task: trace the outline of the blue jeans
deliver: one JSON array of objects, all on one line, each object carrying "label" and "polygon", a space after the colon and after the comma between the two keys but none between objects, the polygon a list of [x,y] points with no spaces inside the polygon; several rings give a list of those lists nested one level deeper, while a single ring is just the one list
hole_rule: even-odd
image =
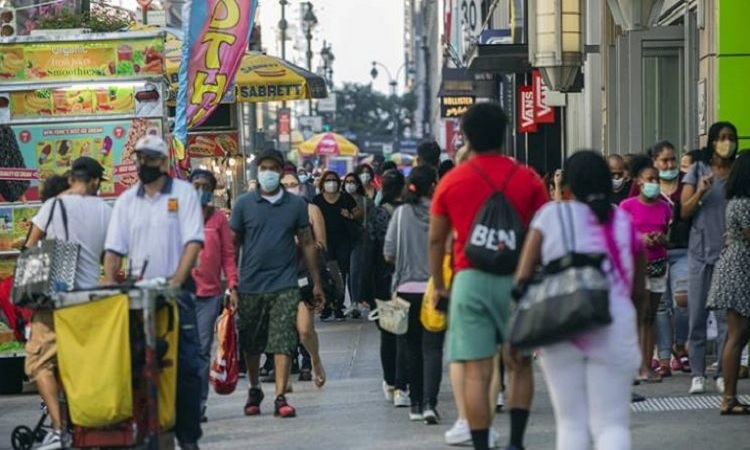
[{"label": "blue jeans", "polygon": [[215,323],[222,309],[222,305],[224,296],[221,294],[217,296],[207,297],[198,297],[196,301],[196,311],[198,331],[200,342],[200,347],[201,385],[202,389],[201,394],[201,407],[204,411],[208,397],[209,391],[209,373],[211,361],[211,352],[214,336]]},{"label": "blue jeans", "polygon": [[659,359],[669,359],[672,351],[672,345],[684,346],[687,341],[689,328],[689,316],[687,308],[678,306],[675,299],[678,294],[687,294],[689,277],[687,249],[675,249],[669,251],[668,258],[669,264],[667,286],[667,290],[664,294],[658,307],[656,320],[657,334],[657,346]]},{"label": "blue jeans", "polygon": [[200,344],[196,316],[195,298],[191,293],[183,291],[177,298],[178,305],[180,330],[179,331],[176,418],[175,434],[179,443],[184,444],[197,443],[202,435],[200,422],[201,416],[201,381]]}]

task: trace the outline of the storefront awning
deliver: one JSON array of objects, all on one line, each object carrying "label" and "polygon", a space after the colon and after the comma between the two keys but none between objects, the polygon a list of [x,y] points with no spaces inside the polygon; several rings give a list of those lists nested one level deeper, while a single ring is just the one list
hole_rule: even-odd
[{"label": "storefront awning", "polygon": [[468,67],[470,71],[483,71],[495,73],[521,73],[530,69],[531,65],[529,61],[528,48],[527,44],[498,44],[496,45],[476,45],[470,55]]},{"label": "storefront awning", "polygon": [[442,97],[472,96],[482,98],[495,98],[496,94],[497,84],[493,73],[472,72],[464,68],[443,68],[441,76],[441,84],[437,96]]}]

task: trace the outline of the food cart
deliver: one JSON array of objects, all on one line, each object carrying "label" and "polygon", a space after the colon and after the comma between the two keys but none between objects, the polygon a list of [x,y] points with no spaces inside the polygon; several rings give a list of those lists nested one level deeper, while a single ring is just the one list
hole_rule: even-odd
[{"label": "food cart", "polygon": [[101,185],[100,195],[111,200],[138,181],[134,157],[135,143],[146,134],[163,135],[167,130],[167,82],[165,78],[164,48],[165,32],[147,32],[92,34],[58,36],[52,39],[41,36],[0,38],[0,178],[0,280],[12,276],[15,260],[30,228],[32,219],[39,207],[39,188],[46,178],[55,174],[64,174],[77,157],[87,156],[97,159],[105,169],[106,180]]}]

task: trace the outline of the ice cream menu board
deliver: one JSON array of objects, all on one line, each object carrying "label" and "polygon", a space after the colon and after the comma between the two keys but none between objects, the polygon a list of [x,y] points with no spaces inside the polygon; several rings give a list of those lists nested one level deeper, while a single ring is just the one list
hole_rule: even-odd
[{"label": "ice cream menu board", "polygon": [[104,196],[113,196],[119,194],[137,181],[137,176],[133,158],[135,142],[147,134],[162,135],[162,123],[160,119],[139,119],[124,121],[79,122],[64,124],[35,124],[11,126],[26,168],[0,168],[0,180],[31,180],[31,192],[27,192],[27,200],[35,200],[37,196],[39,182],[54,174],[62,174],[69,170],[72,161],[81,156],[88,156],[96,159],[105,167],[105,175],[108,180],[102,183],[100,194]]},{"label": "ice cream menu board", "polygon": [[138,38],[103,40],[84,40],[53,42],[14,42],[0,45],[0,81],[61,81],[107,79],[148,75],[161,76],[164,72],[164,36],[152,36]]},{"label": "ice cream menu board", "polygon": [[135,114],[134,86],[120,86],[89,88],[81,86],[69,88],[40,89],[24,91],[18,91],[10,93],[10,104],[11,120],[32,119],[46,117],[104,115],[111,115],[115,114],[130,115]]}]

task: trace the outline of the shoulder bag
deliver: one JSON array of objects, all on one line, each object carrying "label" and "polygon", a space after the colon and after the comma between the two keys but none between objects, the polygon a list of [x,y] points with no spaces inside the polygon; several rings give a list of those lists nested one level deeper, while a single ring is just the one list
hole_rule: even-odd
[{"label": "shoulder bag", "polygon": [[[532,348],[556,343],[584,332],[610,324],[612,320],[609,308],[609,282],[601,266],[606,254],[586,254],[576,252],[574,223],[569,203],[563,203],[556,206],[560,222],[565,253],[561,258],[551,261],[543,268],[540,280],[532,281],[511,314],[509,330],[509,341],[512,346],[520,348]],[[564,219],[563,209],[570,220],[568,225]]]},{"label": "shoulder bag", "polygon": [[[71,291],[74,287],[80,249],[80,244],[69,242],[68,221],[63,199],[57,198],[53,204],[44,230],[45,238],[32,248],[24,250],[18,258],[16,264],[12,297],[14,303],[20,306],[25,306],[35,309],[48,307],[50,295],[56,292]],[[57,239],[47,239],[47,233],[55,213],[55,208],[59,204],[65,235],[65,240]]]}]

